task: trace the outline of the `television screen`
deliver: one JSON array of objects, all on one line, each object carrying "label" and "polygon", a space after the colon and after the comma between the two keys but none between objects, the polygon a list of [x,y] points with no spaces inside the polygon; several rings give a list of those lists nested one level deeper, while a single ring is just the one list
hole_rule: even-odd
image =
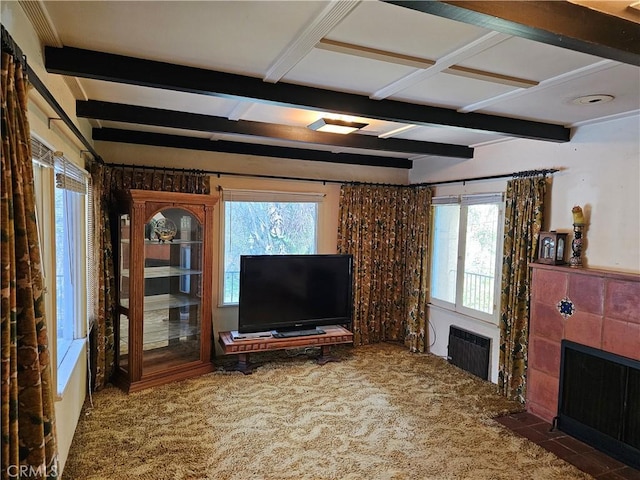
[{"label": "television screen", "polygon": [[352,310],[352,255],[269,255],[241,256],[239,303],[239,318],[238,333],[245,333],[306,329],[324,325],[347,324],[351,322]]}]

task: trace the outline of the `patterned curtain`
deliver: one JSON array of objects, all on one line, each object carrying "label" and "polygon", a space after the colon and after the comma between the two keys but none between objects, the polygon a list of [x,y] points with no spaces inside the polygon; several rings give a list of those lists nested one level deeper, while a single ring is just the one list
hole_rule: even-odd
[{"label": "patterned curtain", "polygon": [[116,285],[113,244],[117,239],[112,238],[112,233],[117,231],[112,222],[115,221],[113,213],[117,204],[117,192],[135,189],[206,194],[210,193],[209,176],[204,173],[148,167],[122,166],[111,166],[94,163],[90,168],[94,198],[94,224],[96,228],[94,244],[98,253],[98,290],[95,294],[97,308],[93,315],[93,327],[91,331],[90,346],[91,369],[94,389],[98,390],[104,387],[109,381],[114,369],[115,346],[114,341],[114,330],[116,323]]},{"label": "patterned curtain", "polygon": [[201,172],[149,167],[125,166],[118,166],[110,165],[104,167],[103,183],[105,192],[109,197],[109,202],[115,202],[114,195],[117,191],[126,191],[134,189],[164,191],[203,194],[210,194],[210,176]]},{"label": "patterned curtain", "polygon": [[32,473],[31,478],[57,478],[57,451],[50,354],[44,309],[43,279],[36,221],[29,125],[27,114],[27,74],[20,55],[9,47],[12,43],[3,27],[2,32],[2,58],[1,79],[2,101],[2,139],[0,205],[1,251],[2,272],[1,281],[2,388],[2,479],[18,478],[20,465]]},{"label": "patterned curtain", "polygon": [[432,190],[426,187],[417,187],[411,190],[408,206],[409,210],[407,217],[409,231],[406,246],[406,275],[405,279],[406,301],[407,337],[405,341],[411,352],[424,353],[428,350],[428,342],[427,327],[428,321],[427,314],[429,269],[429,247],[431,222],[430,218]]},{"label": "patterned curtain", "polygon": [[96,285],[97,289],[94,293],[94,311],[90,320],[92,325],[90,334],[91,368],[94,389],[99,390],[107,384],[113,371],[115,350],[114,343],[114,323],[116,312],[116,290],[110,222],[109,217],[109,195],[105,194],[104,179],[105,166],[94,161],[89,167],[91,178],[94,211],[89,213],[93,218],[94,232],[89,232],[93,237],[93,244],[95,249],[96,273],[97,278]]},{"label": "patterned curtain", "polygon": [[429,218],[431,191],[425,187],[414,188],[410,187],[363,185],[345,185],[341,187],[338,241],[338,252],[354,255],[354,314],[352,327],[355,345],[369,344],[388,340],[403,341],[414,351],[424,351],[426,332],[426,285]]},{"label": "patterned curtain", "polygon": [[500,332],[500,352],[498,388],[507,398],[525,402],[530,290],[531,278],[530,263],[535,259],[537,242],[542,223],[546,185],[546,180],[544,176],[517,178],[508,182],[506,196],[504,245],[501,293]]}]

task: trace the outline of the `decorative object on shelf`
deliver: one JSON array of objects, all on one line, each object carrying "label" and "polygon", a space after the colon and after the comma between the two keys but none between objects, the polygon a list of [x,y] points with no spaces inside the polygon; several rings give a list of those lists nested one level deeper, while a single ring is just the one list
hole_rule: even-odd
[{"label": "decorative object on shelf", "polygon": [[574,238],[572,242],[572,256],[569,262],[571,267],[582,267],[582,255],[584,238],[585,221],[583,212],[581,206],[574,206],[572,210],[574,233]]},{"label": "decorative object on shelf", "polygon": [[552,231],[550,232],[540,232],[539,238],[538,259],[538,263],[541,263],[555,265],[560,265],[564,264],[564,253],[568,234]]},{"label": "decorative object on shelf", "polygon": [[174,238],[177,232],[177,228],[174,222],[167,218],[163,218],[156,220],[151,220],[155,222],[154,227],[154,232],[159,242],[163,243],[167,241],[171,242]]},{"label": "decorative object on shelf", "polygon": [[572,316],[575,311],[575,307],[573,303],[569,298],[565,296],[557,305],[558,312],[562,315],[564,319],[566,319],[571,316]]}]

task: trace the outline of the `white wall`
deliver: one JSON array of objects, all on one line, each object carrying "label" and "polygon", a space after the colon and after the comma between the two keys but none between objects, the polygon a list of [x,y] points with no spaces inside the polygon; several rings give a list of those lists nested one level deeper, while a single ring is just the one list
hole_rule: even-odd
[{"label": "white wall", "polygon": [[[433,182],[496,175],[534,169],[557,168],[562,169],[550,178],[543,228],[572,234],[572,206],[581,205],[588,221],[584,262],[586,267],[640,274],[640,118],[637,116],[577,129],[569,143],[559,144],[528,140],[514,140],[475,149],[474,159],[460,160],[432,158],[415,161],[410,176],[411,183]],[[454,325],[491,338],[490,380],[497,383],[497,368],[499,357],[499,331],[496,325],[448,312],[436,307],[429,307],[431,352],[437,355],[447,356],[449,326]],[[435,195],[445,195],[504,191],[507,179],[448,184],[436,188]]]},{"label": "white wall", "polygon": [[[367,166],[258,156],[148,146],[98,141],[94,144],[106,163],[120,163],[161,167],[196,169],[212,172],[228,172],[236,174],[275,176],[336,181],[353,181],[408,184],[410,171],[406,169]],[[232,178],[223,174],[222,178]]]},{"label": "white wall", "polygon": [[584,255],[586,267],[640,274],[640,116],[632,117],[577,129],[569,143],[556,143],[527,140],[517,140],[476,148],[473,159],[459,161],[441,158],[427,158],[416,161],[410,175],[411,183],[444,181],[454,179],[503,174],[533,169],[558,168],[562,170],[553,175],[549,192],[549,207],[544,223],[544,229],[572,233],[571,207],[578,205],[584,209],[588,224],[586,235],[587,243]]}]

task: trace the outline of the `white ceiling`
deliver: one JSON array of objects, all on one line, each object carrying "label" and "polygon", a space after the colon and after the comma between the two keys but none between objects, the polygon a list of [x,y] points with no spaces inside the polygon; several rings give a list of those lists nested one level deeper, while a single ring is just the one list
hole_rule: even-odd
[{"label": "white ceiling", "polygon": [[[371,0],[367,1],[80,1],[20,2],[30,19],[41,18],[35,26],[43,43],[51,47],[72,47],[258,78],[266,84],[293,84],[353,94],[371,101],[393,100],[424,106],[441,107],[459,114],[478,113],[552,124],[570,128],[640,114],[640,70],[638,66],[502,33],[396,5]],[[324,114],[312,105],[295,108],[252,99],[200,94],[68,75],[77,100],[94,100],[208,115],[241,122],[250,121],[304,128]],[[474,128],[437,125],[421,125],[358,115],[354,118],[369,124],[357,134],[476,147],[513,138],[512,134]],[[92,119],[93,127],[152,132],[208,139],[400,158],[421,161],[427,154],[302,143],[296,141],[138,124],[129,122]],[[614,96],[612,102],[577,105],[572,102],[578,97],[597,94]],[[462,68],[473,69],[482,76],[472,79]],[[349,105],[344,104],[335,109],[353,113]],[[404,126],[405,131],[391,133]]]}]

